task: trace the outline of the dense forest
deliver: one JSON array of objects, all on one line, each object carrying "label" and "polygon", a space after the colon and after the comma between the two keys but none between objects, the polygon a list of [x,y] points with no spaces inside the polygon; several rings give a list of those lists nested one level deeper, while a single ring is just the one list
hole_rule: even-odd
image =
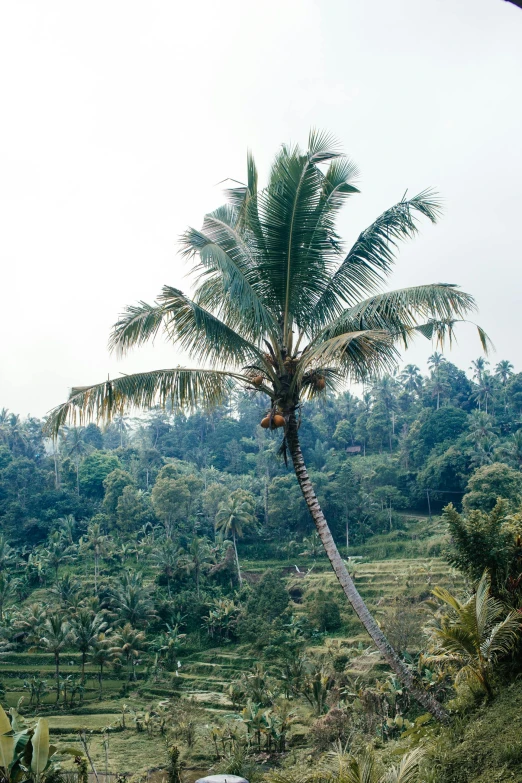
[{"label": "dense forest", "polygon": [[[241,545],[271,557],[286,556],[282,542],[298,551],[303,538],[310,535],[310,521],[294,477],[278,454],[281,438],[277,432],[267,433],[258,426],[264,414],[264,402],[253,392],[232,396],[227,407],[190,416],[157,410],[138,418],[119,417],[102,432],[94,423],[79,428],[63,428],[55,444],[44,436],[41,421],[2,411],[0,422],[0,510],[3,532],[12,545],[30,547],[47,543],[62,534],[63,519],[74,517],[73,541],[78,542],[96,524],[103,536],[139,540],[153,527],[185,546],[194,535],[214,542],[217,529],[227,530],[216,525],[217,513],[246,503],[248,522],[241,527]],[[522,458],[522,373],[515,374],[510,361],[500,361],[490,373],[488,361],[481,357],[473,363],[471,377],[436,352],[429,358],[430,374],[424,378],[417,367],[409,364],[398,374],[384,377],[355,396],[348,392],[310,402],[301,426],[301,438],[321,502],[339,543],[358,545],[373,534],[396,528],[401,523],[397,512],[437,513],[447,504],[489,510],[497,496],[516,498]]]}]

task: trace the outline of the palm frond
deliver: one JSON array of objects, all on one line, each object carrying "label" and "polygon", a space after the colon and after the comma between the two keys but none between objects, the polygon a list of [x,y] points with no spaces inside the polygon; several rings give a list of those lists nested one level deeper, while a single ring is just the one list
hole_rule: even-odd
[{"label": "palm frond", "polygon": [[160,329],[171,343],[177,344],[190,353],[199,361],[210,361],[213,366],[229,363],[239,366],[251,360],[262,358],[262,352],[255,346],[207,310],[191,300],[180,291],[166,285],[160,294],[159,301],[153,306],[142,303],[128,308],[115,325],[110,340],[110,348],[123,355],[132,347],[140,345],[156,337]]},{"label": "palm frond", "polygon": [[244,269],[217,244],[209,243],[200,250],[199,255],[200,264],[193,270],[197,275],[197,287],[194,299],[200,304],[219,313],[230,326],[241,330],[245,337],[252,339],[266,335],[275,336],[278,332],[277,324],[270,311],[266,306],[257,290],[256,275]]},{"label": "palm frond", "polygon": [[438,320],[434,318],[428,320],[426,323],[417,325],[414,329],[428,339],[435,341],[436,347],[442,350],[446,344],[451,348],[455,339],[455,325],[463,323],[470,323],[476,328],[483,351],[485,355],[489,355],[490,351],[495,349],[491,340],[483,328],[473,322],[466,319],[453,318],[449,318]]},{"label": "palm frond", "polygon": [[[451,284],[439,283],[394,290],[371,297],[346,310],[315,336],[314,341],[330,338],[336,334],[348,331],[369,329],[386,331],[395,339],[403,343],[404,347],[408,347],[409,341],[416,331],[421,331],[424,336],[432,335],[436,324],[443,321],[448,321],[456,316],[460,317],[476,307],[472,296],[461,291],[458,287]],[[432,326],[428,327],[425,321],[431,321]]]},{"label": "palm frond", "polygon": [[370,330],[364,330],[341,333],[310,346],[303,353],[297,366],[295,375],[292,383],[294,387],[300,383],[307,371],[314,370],[318,372],[320,367],[326,365],[331,365],[343,379],[361,380],[376,376],[386,371],[390,371],[396,362],[398,357],[389,335],[386,331]]},{"label": "palm frond", "polygon": [[231,326],[240,330],[244,336],[252,339],[261,332],[265,334],[275,334],[276,322],[264,298],[264,285],[259,275],[256,260],[256,247],[252,239],[238,223],[242,212],[234,206],[226,205],[205,216],[202,230],[188,229],[181,238],[182,256],[187,259],[199,257],[199,263],[193,269],[198,287],[194,300],[218,313]]},{"label": "palm frond", "polygon": [[229,189],[225,191],[228,203],[235,207],[237,214],[236,226],[240,231],[247,225],[250,205],[251,200],[257,196],[258,176],[257,168],[250,149],[247,153],[247,183],[238,187]]},{"label": "palm frond", "polygon": [[130,348],[142,345],[150,340],[154,340],[164,325],[164,315],[163,308],[157,304],[151,305],[142,301],[135,305],[127,306],[114,326],[109,341],[109,349],[117,351],[120,355],[124,355]]},{"label": "palm frond", "polygon": [[257,208],[260,222],[263,230],[265,253],[258,261],[260,274],[266,284],[266,297],[272,311],[283,319],[285,333],[290,327],[290,322],[295,319],[298,324],[309,310],[318,287],[323,288],[329,275],[329,262],[339,254],[336,244],[332,242],[330,221],[321,222],[319,216],[328,212],[319,210],[321,202],[324,198],[323,189],[324,175],[318,165],[341,156],[340,151],[330,146],[332,139],[324,134],[312,132],[309,141],[310,146],[307,153],[302,153],[298,147],[289,148],[284,146],[276,158],[271,170],[268,186],[258,195]]},{"label": "palm frond", "polygon": [[435,224],[441,210],[440,202],[435,192],[428,189],[409,199],[404,198],[398,203],[380,215],[375,222],[362,232],[333,276],[320,292],[316,303],[313,322],[316,330],[339,314],[345,305],[352,305],[362,296],[366,296],[377,288],[390,272],[394,263],[399,242],[405,239],[412,238],[418,231],[417,215],[423,215]]},{"label": "palm frond", "polygon": [[454,596],[445,588],[437,586],[432,590],[433,595],[441,601],[451,607],[456,613],[460,613],[462,609],[462,605],[455,596]]},{"label": "palm frond", "polygon": [[417,747],[403,756],[398,766],[393,765],[384,775],[381,779],[382,783],[414,783],[418,780],[419,767],[424,755],[424,749],[421,747]]},{"label": "palm frond", "polygon": [[177,343],[198,361],[210,361],[213,366],[230,363],[237,366],[262,357],[262,351],[200,305],[186,297],[181,291],[165,285],[159,298],[165,313],[165,329],[171,340]]},{"label": "palm frond", "polygon": [[488,637],[481,646],[481,650],[482,654],[485,658],[490,659],[509,654],[513,648],[520,634],[522,626],[522,616],[516,609],[508,614],[506,618],[494,626],[490,631]]},{"label": "palm frond", "polygon": [[74,424],[94,420],[104,423],[130,409],[143,409],[170,404],[173,409],[183,409],[194,410],[199,406],[211,408],[222,403],[231,392],[237,382],[248,383],[248,378],[239,374],[202,369],[175,368],[128,375],[91,386],[73,388],[68,401],[50,412],[46,422],[46,431],[55,437],[61,427],[68,422]]}]

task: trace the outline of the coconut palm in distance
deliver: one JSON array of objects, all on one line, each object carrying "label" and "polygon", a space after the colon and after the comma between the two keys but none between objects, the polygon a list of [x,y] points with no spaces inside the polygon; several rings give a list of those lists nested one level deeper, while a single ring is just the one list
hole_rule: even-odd
[{"label": "coconut palm in distance", "polygon": [[250,493],[240,489],[231,493],[230,497],[220,504],[216,516],[216,530],[222,532],[225,537],[231,536],[233,542],[238,579],[240,588],[242,585],[242,579],[237,548],[237,538],[241,538],[245,528],[253,525],[255,520],[254,514],[255,506],[254,499]]},{"label": "coconut palm in distance", "polygon": [[[399,201],[362,232],[348,253],[335,229],[336,216],[346,200],[360,191],[352,184],[358,170],[327,134],[311,131],[307,152],[296,146],[283,146],[274,159],[267,186],[259,190],[257,171],[251,154],[247,160],[247,184],[227,190],[228,203],[204,217],[202,230],[188,229],[182,238],[182,251],[194,274],[194,297],[166,285],[155,303],[129,306],[114,327],[109,346],[122,354],[155,338],[160,332],[202,364],[202,369],[174,368],[128,375],[91,386],[73,388],[69,400],[51,413],[48,428],[56,434],[66,422],[91,418],[107,421],[128,409],[169,403],[175,408],[210,407],[225,400],[236,384],[260,392],[268,398],[267,428],[283,428],[283,453],[290,453],[298,482],[330,561],[349,601],[389,665],[424,706],[443,718],[442,707],[417,687],[414,676],[394,652],[356,590],[333,539],[307,473],[297,434],[304,401],[351,380],[367,380],[396,366],[400,345],[406,346],[418,331],[441,345],[453,337],[455,324],[474,308],[474,299],[451,284],[433,284],[382,293],[383,282],[392,269],[399,240],[416,235],[418,215],[435,222],[439,212],[438,202],[431,190]],[[479,328],[484,348],[487,338]]]}]

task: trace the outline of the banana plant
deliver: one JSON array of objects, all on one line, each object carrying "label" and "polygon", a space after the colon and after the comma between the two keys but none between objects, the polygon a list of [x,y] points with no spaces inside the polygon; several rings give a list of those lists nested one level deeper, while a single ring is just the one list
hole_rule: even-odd
[{"label": "banana plant", "polygon": [[50,741],[48,720],[40,717],[34,725],[29,726],[14,708],[10,709],[11,721],[0,704],[0,758],[1,778],[8,783],[27,783],[35,781],[39,783],[56,772],[60,755],[71,754],[77,757],[81,754],[75,749],[66,748],[59,751]]}]

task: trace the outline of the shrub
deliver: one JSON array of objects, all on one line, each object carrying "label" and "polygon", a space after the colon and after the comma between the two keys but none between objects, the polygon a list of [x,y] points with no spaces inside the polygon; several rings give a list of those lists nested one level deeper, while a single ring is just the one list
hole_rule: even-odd
[{"label": "shrub", "polygon": [[308,619],[312,627],[320,631],[336,631],[341,627],[342,623],[339,606],[336,601],[329,596],[324,590],[318,590],[308,604],[307,609],[307,613]]},{"label": "shrub", "polygon": [[331,708],[325,716],[316,720],[311,729],[312,740],[314,745],[317,750],[322,751],[329,749],[332,744],[339,741],[345,744],[349,737],[351,722],[348,713],[338,708]]}]

